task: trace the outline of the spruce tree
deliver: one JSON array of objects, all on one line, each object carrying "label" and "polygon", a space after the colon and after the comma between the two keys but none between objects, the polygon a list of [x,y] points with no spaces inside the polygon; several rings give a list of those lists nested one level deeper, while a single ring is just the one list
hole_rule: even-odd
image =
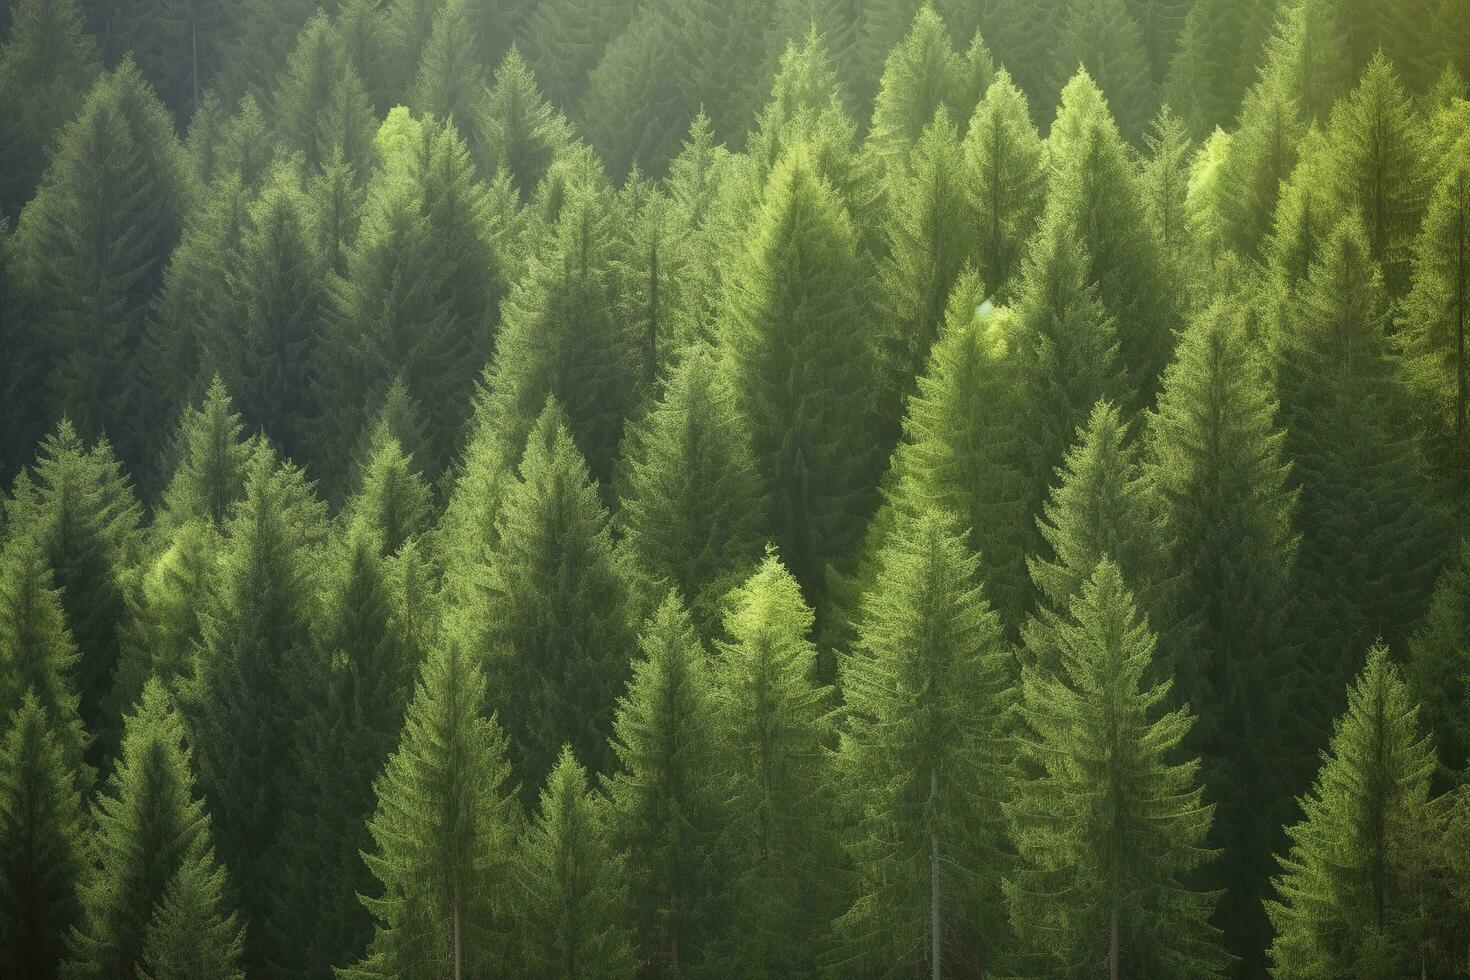
[{"label": "spruce tree", "polygon": [[[245,496],[228,523],[226,539],[200,613],[202,637],[194,673],[182,693],[198,764],[201,787],[213,814],[220,853],[235,876],[242,910],[253,924],[262,922],[268,907],[266,885],[275,863],[283,810],[291,789],[288,751],[295,713],[292,696],[309,679],[303,659],[315,567],[306,552],[321,536],[322,511],[301,471],[261,450],[250,463]],[[248,964],[259,964],[265,935],[258,928],[247,934]]]},{"label": "spruce tree", "polygon": [[1375,645],[1362,672],[1350,688],[1346,713],[1339,719],[1312,790],[1299,800],[1304,818],[1287,829],[1292,848],[1279,860],[1282,873],[1271,881],[1278,897],[1265,903],[1276,935],[1269,952],[1278,977],[1399,976],[1422,970],[1418,889],[1413,887],[1411,850],[1424,825],[1433,755],[1430,741],[1418,731],[1418,711],[1385,648]]},{"label": "spruce tree", "polygon": [[147,948],[149,926],[181,868],[197,863],[212,864],[210,820],[202,801],[196,799],[184,726],[171,698],[159,682],[148,683],[136,711],[127,718],[118,765],[92,810],[97,829],[90,863],[81,885],[82,919],[71,935],[71,953],[61,975],[70,978],[109,978],[135,975]]},{"label": "spruce tree", "polygon": [[0,746],[0,871],[0,943],[6,951],[0,977],[12,980],[56,975],[65,947],[66,936],[79,917],[77,888],[84,866],[84,818],[76,768],[77,760],[61,721],[32,693],[27,693],[18,710],[5,712],[6,734]]},{"label": "spruce tree", "polygon": [[1008,710],[1012,656],[979,582],[979,563],[953,520],[933,512],[915,517],[900,515],[881,554],[875,588],[864,596],[857,647],[840,665],[847,723],[840,744],[839,779],[850,823],[845,840],[855,866],[857,899],[836,923],[845,968],[865,972],[903,968],[934,973],[959,969],[962,962],[992,969],[1004,945],[999,892],[1003,837],[1000,804],[1006,797],[1003,723]]},{"label": "spruce tree", "polygon": [[377,535],[384,555],[395,554],[429,527],[432,499],[431,490],[415,467],[413,457],[404,451],[398,439],[391,434],[388,422],[380,419],[370,444],[370,453],[362,468],[360,486],[345,507],[349,527],[360,527]]},{"label": "spruce tree", "polygon": [[720,334],[722,373],[737,395],[739,408],[750,421],[759,469],[773,495],[774,534],[785,561],[810,595],[819,596],[826,566],[852,547],[871,497],[871,423],[865,390],[873,377],[872,355],[863,335],[869,313],[855,231],[845,208],[808,153],[797,151],[779,163],[768,180],[761,209],[734,274],[727,280]]},{"label": "spruce tree", "polygon": [[955,49],[944,22],[927,2],[917,13],[907,34],[897,46],[887,53],[878,93],[874,104],[870,140],[877,151],[888,160],[891,168],[902,169],[924,130],[933,124],[942,107],[950,119],[962,121],[969,117],[979,93],[990,85],[989,77],[980,79],[978,88],[971,87],[964,59]]},{"label": "spruce tree", "polygon": [[195,520],[222,530],[232,506],[243,497],[246,471],[253,447],[253,439],[242,438],[244,425],[220,377],[216,374],[198,408],[191,404],[184,407],[175,438],[177,461],[163,498],[164,508],[154,526],[168,529]]},{"label": "spruce tree", "polygon": [[493,81],[480,106],[478,133],[481,166],[484,173],[493,174],[503,169],[510,177],[522,200],[528,199],[545,174],[558,150],[570,141],[571,135],[565,118],[544,99],[526,62],[514,46],[495,70]]},{"label": "spruce tree", "polygon": [[1420,705],[1425,730],[1434,732],[1442,773],[1462,772],[1470,761],[1470,721],[1460,709],[1470,692],[1470,546],[1462,542],[1457,552],[1443,569],[1422,622],[1409,640],[1404,670],[1414,700]]},{"label": "spruce tree", "polygon": [[1200,0],[1190,7],[1166,78],[1167,102],[1188,121],[1192,136],[1202,139],[1234,116],[1244,92],[1251,83],[1262,48],[1272,26],[1272,18],[1278,5],[1268,0]]},{"label": "spruce tree", "polygon": [[1205,847],[1215,807],[1205,803],[1198,758],[1181,762],[1179,748],[1194,720],[1188,708],[1164,711],[1170,682],[1149,683],[1155,640],[1114,563],[1105,557],[1080,587],[1055,635],[1057,662],[1049,667],[1025,667],[1022,678],[1020,769],[1015,795],[1004,807],[1020,866],[1006,878],[1005,893],[1026,974],[1079,977],[1096,968],[1098,951],[1105,948],[1110,975],[1174,977],[1225,976],[1228,961],[1210,918],[1221,893],[1201,891],[1190,882],[1196,869],[1215,854]]},{"label": "spruce tree", "polygon": [[1176,678],[1175,692],[1201,714],[1189,747],[1202,752],[1210,795],[1220,803],[1213,838],[1233,855],[1226,873],[1229,894],[1220,919],[1236,955],[1257,959],[1265,942],[1258,889],[1282,813],[1262,801],[1280,799],[1303,759],[1284,750],[1283,742],[1304,756],[1306,736],[1292,740],[1282,733],[1288,718],[1281,702],[1283,689],[1298,683],[1296,658],[1283,633],[1299,540],[1292,527],[1297,493],[1291,488],[1273,388],[1245,333],[1241,312],[1219,299],[1192,322],[1167,373],[1157,412],[1150,416],[1144,476],[1160,510],[1158,568],[1177,583],[1162,624],[1179,642],[1169,656]]},{"label": "spruce tree", "polygon": [[374,110],[344,40],[325,13],[319,11],[305,26],[296,40],[273,99],[276,129],[287,146],[301,153],[308,168],[315,170],[325,168],[336,153],[361,176],[365,176],[373,160]]},{"label": "spruce tree", "polygon": [[671,593],[644,627],[640,640],[642,655],[635,663],[626,693],[619,701],[612,742],[619,768],[605,783],[612,805],[611,827],[614,846],[626,855],[629,891],[638,942],[647,968],[676,976],[712,964],[721,938],[721,901],[726,895],[726,877],[718,840],[728,820],[719,778],[724,756],[710,721],[716,708],[707,654],[677,596]]},{"label": "spruce tree", "polygon": [[140,980],[244,980],[245,975],[240,966],[243,947],[243,928],[237,912],[227,911],[226,878],[224,869],[215,865],[211,851],[182,863],[149,924],[139,976]]},{"label": "spruce tree", "polygon": [[1010,297],[1022,260],[1025,242],[1039,222],[1044,201],[1046,180],[1046,148],[1031,120],[1025,94],[1013,82],[1010,73],[1001,68],[968,123],[963,146],[968,174],[968,186],[974,212],[978,272],[995,296]]},{"label": "spruce tree", "polygon": [[402,736],[375,788],[378,806],[368,824],[374,845],[363,857],[380,886],[361,897],[376,922],[366,957],[355,967],[337,971],[344,980],[406,976],[483,976],[506,968],[510,941],[508,912],[514,886],[514,840],[521,817],[506,755],[507,742],[494,717],[485,717],[486,680],[463,645],[453,641],[431,649],[406,717]]},{"label": "spruce tree", "polygon": [[1128,0],[1072,0],[1067,5],[1067,17],[1053,59],[1062,76],[1057,79],[1056,90],[1064,89],[1066,80],[1081,66],[1106,96],[1124,137],[1135,142],[1141,138],[1157,107],[1157,98],[1142,31],[1129,9]]},{"label": "spruce tree", "polygon": [[496,520],[496,542],[489,554],[479,603],[457,610],[457,634],[480,655],[495,688],[494,697],[511,742],[513,760],[528,792],[544,780],[565,741],[597,772],[606,772],[611,755],[607,742],[617,695],[626,680],[632,641],[625,618],[628,598],[624,574],[614,555],[606,511],[557,407],[549,403],[536,423],[520,460],[518,481],[508,489]]},{"label": "spruce tree", "polygon": [[434,15],[433,29],[424,48],[406,98],[407,104],[418,113],[451,123],[462,132],[470,133],[484,89],[484,78],[488,67],[478,60],[477,42],[473,15],[477,0],[446,0]]},{"label": "spruce tree", "polygon": [[632,976],[635,972],[635,953],[629,920],[627,886],[622,856],[612,849],[609,801],[589,784],[587,774],[568,748],[564,748],[540,795],[540,808],[519,849],[519,879],[523,897],[517,901],[517,964],[526,974],[556,980],[572,980],[576,978]]},{"label": "spruce tree", "polygon": [[637,12],[638,4],[624,0],[546,0],[532,7],[526,26],[526,50],[529,60],[537,66],[538,75],[550,101],[568,111],[574,110],[585,91],[589,77],[609,45],[622,33]]},{"label": "spruce tree", "polygon": [[1264,76],[1249,90],[1240,109],[1239,128],[1231,137],[1221,172],[1225,243],[1244,256],[1258,256],[1276,213],[1281,184],[1289,179],[1298,159],[1298,145],[1305,131],[1301,108],[1290,92],[1288,79],[1283,72]]},{"label": "spruce tree", "polygon": [[671,588],[691,597],[691,613],[704,636],[713,634],[720,600],[745,576],[758,557],[761,539],[766,527],[765,500],[745,423],[736,413],[734,395],[718,376],[713,355],[703,346],[686,351],[665,384],[662,397],[645,417],[630,429],[622,451],[627,468],[618,520],[631,561],[630,567],[650,608]]},{"label": "spruce tree", "polygon": [[828,944],[832,918],[844,900],[841,853],[832,816],[835,786],[831,688],[818,682],[818,653],[810,638],[814,618],[793,576],[772,553],[730,598],[723,625],[730,641],[718,643],[719,655],[713,673],[718,737],[730,766],[727,795],[731,808],[742,817],[731,828],[734,868],[732,928],[741,970],[752,975],[771,976],[813,973]]}]

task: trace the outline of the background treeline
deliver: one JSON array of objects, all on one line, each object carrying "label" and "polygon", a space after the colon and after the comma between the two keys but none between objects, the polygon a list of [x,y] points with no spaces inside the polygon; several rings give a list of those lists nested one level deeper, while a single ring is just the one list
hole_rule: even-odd
[{"label": "background treeline", "polygon": [[13,0],[0,9],[0,707],[0,976],[73,978],[799,976],[1425,977],[1470,975],[1470,545],[1461,543],[1470,468],[1464,331],[1470,300],[1470,5],[1462,0],[437,0]]}]

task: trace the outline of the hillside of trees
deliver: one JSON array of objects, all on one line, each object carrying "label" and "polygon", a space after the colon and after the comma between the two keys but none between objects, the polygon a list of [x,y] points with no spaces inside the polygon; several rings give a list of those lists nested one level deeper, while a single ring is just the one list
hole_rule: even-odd
[{"label": "hillside of trees", "polygon": [[0,980],[479,980],[483,978],[1470,978],[1470,370],[1470,0],[0,0]]}]

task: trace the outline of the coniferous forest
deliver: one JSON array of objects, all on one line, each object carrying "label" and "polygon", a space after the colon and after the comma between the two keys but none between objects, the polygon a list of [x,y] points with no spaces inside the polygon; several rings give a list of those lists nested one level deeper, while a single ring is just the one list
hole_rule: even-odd
[{"label": "coniferous forest", "polygon": [[1470,0],[0,0],[0,980],[479,980],[483,978],[1470,978],[1470,81]]}]

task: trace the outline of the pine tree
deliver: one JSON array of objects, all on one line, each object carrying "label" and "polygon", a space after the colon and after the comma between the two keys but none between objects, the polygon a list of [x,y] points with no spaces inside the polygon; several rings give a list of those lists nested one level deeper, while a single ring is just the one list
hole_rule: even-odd
[{"label": "pine tree", "polygon": [[671,594],[647,623],[640,638],[642,657],[635,662],[626,693],[619,701],[612,742],[620,767],[606,782],[612,808],[611,824],[614,846],[626,855],[629,890],[639,944],[646,966],[658,974],[678,975],[698,970],[716,956],[721,932],[720,903],[726,879],[717,840],[728,820],[719,786],[722,755],[711,722],[715,704],[706,652],[677,596]]},{"label": "pine tree", "polygon": [[386,420],[380,418],[370,444],[372,448],[362,469],[360,486],[345,508],[348,526],[365,528],[379,537],[383,555],[396,554],[428,528],[431,514],[432,494],[420,473],[415,469],[413,457],[405,452]]},{"label": "pine tree", "polygon": [[221,379],[216,375],[198,408],[186,404],[180,420],[175,442],[178,447],[178,459],[164,496],[164,508],[154,524],[156,528],[173,528],[190,521],[198,521],[219,529],[224,527],[232,506],[243,497],[247,465],[253,450],[254,439],[243,439],[243,418],[234,411],[233,403]]},{"label": "pine tree", "polygon": [[626,28],[636,13],[638,5],[628,0],[546,0],[532,7],[526,27],[526,51],[530,61],[535,64],[548,98],[566,111],[573,111],[584,93],[590,73],[594,70],[606,49]]},{"label": "pine tree", "polygon": [[406,976],[482,976],[505,968],[510,943],[508,913],[514,882],[514,836],[521,818],[506,756],[507,743],[494,717],[484,717],[486,680],[463,645],[452,641],[431,650],[408,711],[401,739],[376,785],[377,808],[368,825],[375,846],[363,856],[382,890],[361,899],[376,921],[367,956],[359,965],[337,973],[346,980]]},{"label": "pine tree", "polygon": [[1414,701],[1420,705],[1425,730],[1434,733],[1443,774],[1462,772],[1470,761],[1470,721],[1460,709],[1470,691],[1470,546],[1463,542],[1441,573],[1422,623],[1409,640],[1404,670]]},{"label": "pine tree", "polygon": [[1000,801],[1006,797],[1002,725],[1008,709],[1011,653],[1002,639],[1000,621],[983,597],[978,562],[953,521],[933,512],[920,517],[899,516],[882,552],[875,588],[864,597],[857,647],[840,665],[847,723],[840,746],[840,777],[851,824],[846,840],[857,874],[857,901],[836,923],[847,969],[957,971],[967,962],[987,971],[1003,947],[1004,927],[997,919],[1002,848]]},{"label": "pine tree", "polygon": [[1384,647],[1372,649],[1362,673],[1349,690],[1347,711],[1337,723],[1314,787],[1300,801],[1304,818],[1288,829],[1292,849],[1280,860],[1281,874],[1271,880],[1279,899],[1265,903],[1277,936],[1269,949],[1276,977],[1399,976],[1420,971],[1418,898],[1408,854],[1423,825],[1433,759],[1431,744],[1418,732],[1417,709]]},{"label": "pine tree", "polygon": [[244,980],[245,974],[239,966],[243,948],[243,929],[237,912],[226,911],[226,877],[224,869],[215,865],[212,852],[184,860],[149,923],[139,980]]},{"label": "pine tree", "polygon": [[968,125],[963,147],[968,171],[968,185],[975,216],[978,272],[996,296],[1009,297],[1021,265],[1025,242],[1040,220],[1046,187],[1046,148],[1030,118],[1026,96],[1013,82],[1010,74],[1002,67],[984,95]]},{"label": "pine tree", "polygon": [[[698,111],[700,90],[689,70],[694,60],[684,39],[679,36],[673,2],[645,3],[624,31],[609,46],[590,75],[580,112],[573,118],[614,176],[623,177],[636,165],[645,172],[661,174],[679,149],[679,141]],[[715,131],[724,140],[731,136],[716,124]],[[685,51],[674,50],[685,43]]]},{"label": "pine tree", "polygon": [[665,375],[689,340],[679,337],[678,320],[681,290],[689,288],[686,271],[691,255],[687,235],[693,230],[691,218],[670,196],[650,181],[631,178],[620,191],[618,205],[624,214],[620,221],[624,226],[613,259],[618,286],[617,313],[624,334],[638,349],[638,401],[649,399],[657,377]]},{"label": "pine tree", "polygon": [[67,934],[78,918],[79,906],[76,889],[84,867],[83,810],[70,737],[54,714],[29,692],[18,710],[6,713],[6,735],[0,746],[0,872],[0,940],[6,951],[0,975],[10,980],[56,975]]},{"label": "pine tree", "polygon": [[724,622],[730,641],[719,643],[714,676],[717,732],[731,768],[727,793],[730,805],[742,817],[731,830],[736,874],[732,927],[742,971],[751,975],[776,976],[815,973],[818,958],[827,947],[833,914],[842,908],[842,861],[832,816],[835,786],[833,758],[832,689],[817,681],[818,655],[810,636],[815,616],[803,600],[798,584],[774,554],[770,554],[730,599]]},{"label": "pine tree", "polygon": [[964,59],[955,49],[944,22],[927,2],[918,11],[907,34],[897,46],[887,53],[878,94],[874,104],[870,138],[875,149],[889,161],[890,168],[902,169],[923,132],[933,124],[942,107],[951,120],[965,121],[972,111],[977,94],[989,86],[990,78],[981,78],[979,87],[971,90]]},{"label": "pine tree", "polygon": [[81,883],[82,921],[71,937],[71,953],[61,975],[73,979],[132,976],[142,964],[155,907],[166,900],[171,883],[183,867],[197,863],[212,864],[210,820],[202,802],[196,798],[183,722],[163,686],[156,681],[148,683],[137,710],[127,718],[118,765],[93,810],[97,828],[91,864]]},{"label": "pine tree", "polygon": [[360,175],[365,176],[373,160],[374,110],[344,40],[325,13],[320,11],[302,28],[273,98],[276,129],[287,146],[300,152],[311,170],[324,169],[336,153]]},{"label": "pine tree", "polygon": [[7,111],[0,123],[0,214],[16,215],[33,193],[49,159],[47,153],[60,127],[76,116],[99,68],[96,42],[86,32],[77,0],[22,0],[9,7],[9,30],[0,51],[0,89],[6,92]]},{"label": "pine tree", "polygon": [[[258,450],[247,474],[245,500],[235,509],[201,614],[202,638],[193,676],[181,694],[197,754],[200,784],[215,819],[216,835],[225,864],[234,870],[241,907],[251,922],[261,922],[267,909],[266,885],[275,861],[283,808],[289,797],[291,770],[287,762],[293,716],[292,693],[309,680],[302,657],[315,567],[305,552],[321,537],[322,509],[299,469],[277,462],[269,452]],[[257,929],[247,935],[248,964],[259,964],[264,936]]]},{"label": "pine tree", "polygon": [[319,173],[310,176],[306,182],[305,191],[312,205],[310,212],[315,242],[323,270],[344,277],[348,271],[347,257],[358,232],[366,199],[366,189],[360,186],[359,175],[338,148],[334,148],[330,157]]},{"label": "pine tree", "polygon": [[[119,632],[127,611],[120,575],[134,545],[141,511],[120,466],[105,441],[88,450],[65,419],[41,445],[34,467],[17,480],[7,511],[11,527],[36,544],[40,554],[32,558],[51,570],[65,616],[41,611],[51,604],[37,598],[30,614],[38,643],[59,652],[59,634],[69,627],[77,649],[75,676],[79,715],[89,732],[96,736],[87,759],[95,765],[116,750],[121,717],[106,712],[105,701],[119,657]],[[36,588],[49,589],[52,585],[36,577]]]},{"label": "pine tree", "polygon": [[1283,456],[1284,432],[1274,426],[1277,407],[1273,389],[1247,339],[1240,312],[1219,299],[1192,322],[1167,373],[1157,412],[1150,416],[1144,475],[1160,509],[1158,567],[1177,584],[1162,624],[1173,636],[1193,635],[1168,655],[1177,678],[1176,695],[1201,713],[1190,747],[1201,750],[1211,797],[1220,802],[1213,837],[1233,855],[1227,873],[1229,894],[1220,918],[1234,953],[1258,959],[1265,940],[1258,885],[1282,815],[1262,801],[1279,800],[1300,762],[1282,744],[1304,753],[1307,735],[1295,740],[1283,734],[1282,690],[1294,684],[1295,658],[1282,633],[1299,540],[1292,528],[1297,493],[1289,487],[1290,465]]},{"label": "pine tree", "polygon": [[671,588],[691,597],[691,613],[703,636],[713,634],[720,602],[756,561],[766,523],[765,500],[745,424],[736,413],[733,394],[718,377],[714,357],[700,346],[685,353],[664,386],[663,395],[646,417],[630,429],[623,452],[628,472],[620,500],[619,522],[640,588],[650,608]]},{"label": "pine tree", "polygon": [[1288,436],[1286,446],[1301,484],[1300,596],[1304,645],[1322,679],[1334,715],[1342,692],[1356,671],[1358,655],[1377,637],[1398,646],[1422,615],[1448,544],[1444,520],[1424,460],[1403,420],[1408,414],[1388,336],[1390,306],[1361,221],[1352,216],[1342,221],[1323,246],[1321,259],[1284,317],[1286,332],[1277,370]]},{"label": "pine tree", "polygon": [[406,96],[406,103],[417,113],[451,123],[462,132],[470,132],[484,89],[485,65],[478,60],[477,41],[472,17],[475,0],[446,0],[434,15],[432,31],[424,47],[414,76]]},{"label": "pine tree", "polygon": [[1174,279],[1174,288],[1181,291],[1183,273],[1192,269],[1191,261],[1196,250],[1188,209],[1192,177],[1191,162],[1195,155],[1195,149],[1182,120],[1166,104],[1155,116],[1142,140],[1147,153],[1143,168],[1143,183],[1145,191],[1145,209]]},{"label": "pine tree", "polygon": [[1023,669],[1021,769],[1014,798],[1005,805],[1011,836],[1019,853],[1019,867],[1005,879],[1005,892],[1025,971],[1048,976],[1080,976],[1095,968],[1098,950],[1105,947],[1111,976],[1140,974],[1165,977],[1225,976],[1228,959],[1219,945],[1219,932],[1209,921],[1221,893],[1200,891],[1189,882],[1196,869],[1215,854],[1205,847],[1215,807],[1204,803],[1198,760],[1174,761],[1193,720],[1188,708],[1163,711],[1170,684],[1148,682],[1156,640],[1138,613],[1116,565],[1104,558],[1082,585],[1056,635],[1056,665]]},{"label": "pine tree", "polygon": [[33,329],[45,330],[57,355],[48,385],[54,403],[89,439],[107,433],[130,464],[143,460],[141,441],[149,421],[139,416],[135,351],[142,337],[149,303],[162,281],[164,261],[178,239],[191,188],[184,158],[169,118],[130,60],[95,84],[80,113],[62,130],[41,187],[23,212],[16,232],[19,268],[38,317]]},{"label": "pine tree", "polygon": [[228,6],[230,15],[228,24],[222,32],[218,49],[219,70],[213,84],[224,99],[232,103],[248,96],[269,105],[269,95],[278,80],[297,39],[315,11],[316,5],[300,0],[241,0]]},{"label": "pine tree", "polygon": [[1250,85],[1278,5],[1272,0],[1200,0],[1190,8],[1166,79],[1167,102],[1188,121],[1192,136],[1202,139],[1236,114],[1243,93]]},{"label": "pine tree", "polygon": [[1156,381],[1167,361],[1180,316],[1173,291],[1168,288],[1166,267],[1143,204],[1146,197],[1138,171],[1096,84],[1083,70],[1063,89],[1061,106],[1049,140],[1053,171],[1048,207],[1063,224],[1060,232],[1083,244],[1090,263],[1084,280],[1097,283],[1099,299],[1118,324],[1121,361],[1144,404],[1150,402]]},{"label": "pine tree", "polygon": [[518,903],[518,964],[527,974],[557,980],[591,977],[633,976],[635,969],[635,954],[628,919],[627,884],[621,855],[612,850],[609,803],[588,782],[587,774],[568,748],[564,748],[540,795],[540,809],[519,849],[520,885],[525,896]]},{"label": "pine tree", "polygon": [[779,164],[769,179],[760,211],[737,269],[726,284],[725,315],[721,327],[722,370],[752,428],[757,462],[772,494],[775,536],[785,561],[810,595],[819,596],[825,567],[852,546],[870,497],[869,413],[864,390],[872,376],[871,357],[863,336],[868,313],[854,227],[845,209],[808,154],[798,151]]},{"label": "pine tree", "polygon": [[437,13],[444,7],[444,0],[389,0],[380,10],[385,79],[386,89],[393,102],[400,102],[413,82],[425,48],[431,38]]},{"label": "pine tree", "polygon": [[1105,94],[1124,137],[1135,142],[1140,139],[1157,108],[1157,99],[1143,33],[1128,8],[1127,0],[1071,0],[1060,42],[1053,56],[1061,76],[1057,81],[1057,90],[1064,88],[1066,80],[1081,66]]},{"label": "pine tree", "polygon": [[1300,107],[1288,92],[1285,78],[1266,76],[1248,91],[1240,111],[1239,128],[1231,137],[1220,174],[1225,243],[1243,255],[1251,257],[1259,255],[1276,213],[1282,183],[1290,178],[1298,159],[1298,145],[1305,131]]},{"label": "pine tree", "polygon": [[1344,38],[1349,70],[1356,73],[1381,53],[1402,71],[1416,89],[1427,87],[1442,64],[1430,33],[1435,25],[1434,0],[1403,0],[1399,3],[1380,0],[1346,0],[1339,4],[1339,19]]},{"label": "pine tree", "polygon": [[888,395],[885,414],[897,423],[905,396],[911,393],[916,378],[927,362],[930,348],[942,325],[948,297],[962,271],[975,260],[973,233],[978,217],[972,210],[959,136],[943,105],[912,143],[910,165],[889,177],[893,187],[886,230],[888,249],[878,268],[877,304],[882,332],[881,352]]},{"label": "pine tree", "polygon": [[508,489],[496,520],[496,542],[489,554],[479,602],[457,611],[457,635],[483,658],[524,788],[538,786],[553,766],[564,740],[598,773],[608,770],[609,749],[607,744],[616,698],[625,683],[632,642],[626,623],[627,585],[613,552],[606,511],[557,407],[549,403],[536,423],[519,464],[519,480]]},{"label": "pine tree", "polygon": [[493,82],[480,107],[478,139],[481,167],[484,173],[493,174],[502,169],[509,174],[523,201],[528,199],[545,174],[558,150],[570,141],[571,135],[565,119],[544,99],[528,66],[517,48],[512,48],[495,72]]}]

